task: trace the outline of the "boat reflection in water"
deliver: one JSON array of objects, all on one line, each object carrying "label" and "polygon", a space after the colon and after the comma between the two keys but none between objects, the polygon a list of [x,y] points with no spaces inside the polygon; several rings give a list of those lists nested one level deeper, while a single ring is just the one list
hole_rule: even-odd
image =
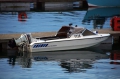
[{"label": "boat reflection in water", "polygon": [[[23,52],[19,53],[21,54],[17,61],[20,63],[18,64],[23,66],[21,67],[28,68],[32,67],[32,65],[36,65],[31,63],[38,62],[38,63],[45,62],[50,62],[55,61],[60,63],[57,65],[62,66],[60,67],[66,70],[64,71],[69,73],[74,72],[81,72],[86,71],[81,69],[85,69],[92,68],[92,65],[91,64],[95,63],[95,60],[102,59],[108,59],[108,55],[101,50],[99,49],[94,48],[96,49],[89,49],[91,50],[86,49],[74,50],[58,51],[50,52],[34,52],[36,53]],[[95,52],[98,51],[100,52]]]},{"label": "boat reflection in water", "polygon": [[31,66],[31,62],[32,64],[31,59],[31,53],[25,52],[20,53],[22,52],[18,52],[18,50],[14,49],[9,49],[7,52],[8,62],[11,66],[15,66],[17,61],[20,66],[21,64],[23,68],[30,68]]},{"label": "boat reflection in water", "polygon": [[[2,75],[0,75],[0,78],[3,79],[12,79],[16,78],[17,79],[19,77],[25,79],[32,78],[36,78],[36,79],[40,78],[51,79],[61,79],[71,78],[75,77],[75,79],[80,79],[78,78],[87,79],[100,79],[101,77],[104,79],[109,79],[113,78],[115,79],[120,78],[120,74],[119,76],[120,70],[120,51],[115,51],[113,50],[105,52],[105,51],[97,47],[92,48],[92,47],[90,48],[83,49],[77,50],[69,50],[63,51],[45,52],[37,52],[33,53],[25,52],[20,52],[10,51],[7,53],[8,57],[7,55],[5,58],[5,53],[3,54],[0,53],[0,57],[3,57],[1,58],[0,59],[0,70],[1,68],[0,74],[4,74]],[[12,67],[11,69],[11,64],[6,64],[7,61],[5,60],[9,59],[8,55],[15,59],[14,64],[14,68]],[[13,75],[11,77],[11,73],[15,75]],[[6,75],[7,73],[7,77]],[[1,56],[2,55],[4,56]]]},{"label": "boat reflection in water", "polygon": [[[56,62],[57,62],[56,65],[60,66],[66,74],[67,73],[73,73],[86,72],[87,69],[96,69],[97,66],[97,69],[101,68],[101,64],[99,67],[99,64],[105,63],[102,65],[108,64],[108,67],[110,67],[110,64],[118,64],[116,65],[120,64],[120,56],[119,51],[113,51],[108,53],[103,50],[99,48],[94,47],[94,49],[92,46],[91,48],[87,48],[78,50],[71,50],[61,51],[45,52],[36,52],[32,53],[28,52],[21,52],[19,51],[16,55],[15,51],[13,56],[11,57],[16,59],[13,59],[14,63],[14,66],[16,62],[18,66],[19,65],[23,68],[35,68],[33,67],[41,68],[41,66],[45,68],[49,66],[50,67],[55,67],[50,65],[52,64],[49,63]],[[9,58],[12,56],[10,56],[11,52],[7,52],[10,53],[7,55],[9,55],[8,59]]]},{"label": "boat reflection in water", "polygon": [[[108,18],[108,20],[114,16],[119,16],[120,14],[120,8],[118,7],[102,7],[98,8],[88,8],[88,10],[85,15],[83,20],[82,21],[83,24],[90,24],[90,23],[92,20],[93,24],[94,29],[98,28],[102,29],[104,27],[102,26],[106,24],[105,23],[107,20]],[[107,24],[107,27],[109,24],[111,23]]]},{"label": "boat reflection in water", "polygon": [[11,66],[14,66],[15,64],[18,53],[16,49],[12,49],[14,50],[7,50],[8,62]]},{"label": "boat reflection in water", "polygon": [[22,68],[31,68],[32,64],[32,59],[31,55],[33,54],[26,52],[19,52],[18,64],[22,66]]}]

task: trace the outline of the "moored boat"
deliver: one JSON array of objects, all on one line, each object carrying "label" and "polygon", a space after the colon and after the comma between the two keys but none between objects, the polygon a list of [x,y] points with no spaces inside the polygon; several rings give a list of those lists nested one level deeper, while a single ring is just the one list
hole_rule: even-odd
[{"label": "moored boat", "polygon": [[98,6],[105,7],[120,7],[120,0],[103,0],[105,1],[101,0],[87,0],[89,8],[90,7]]},{"label": "moored boat", "polygon": [[16,45],[20,47],[20,46],[24,47],[22,46],[26,45],[27,49],[31,52],[48,51],[64,50],[76,49],[89,47],[92,46],[93,46],[100,43],[101,42],[107,39],[110,35],[111,34],[98,34],[97,32],[93,32],[85,28],[78,27],[66,26],[61,26],[63,27],[59,30],[55,36],[43,37],[37,38],[39,37],[35,38],[32,38],[31,34],[30,33],[28,34],[22,34],[20,38],[14,40],[16,44]]},{"label": "moored boat", "polygon": [[82,21],[83,24],[88,24],[93,23],[93,25],[94,29],[99,27],[102,28],[105,26],[108,26],[106,24],[107,20],[108,22],[110,17],[111,18],[115,16],[120,16],[119,11],[120,13],[120,7],[100,7],[98,8],[88,8],[88,9]]}]

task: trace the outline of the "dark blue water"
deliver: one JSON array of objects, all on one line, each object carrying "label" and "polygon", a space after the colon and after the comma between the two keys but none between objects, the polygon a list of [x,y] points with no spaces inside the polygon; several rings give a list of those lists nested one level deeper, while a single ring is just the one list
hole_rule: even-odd
[{"label": "dark blue water", "polygon": [[12,33],[27,32],[41,32],[56,31],[59,29],[60,29],[60,27],[64,25],[68,25],[70,23],[76,24],[80,25],[81,23],[80,19],[84,17],[80,17],[80,16],[84,16],[85,12],[83,11],[84,12],[80,11],[72,11],[70,12],[61,12],[63,13],[55,12],[27,12],[28,19],[26,19],[28,20],[23,22],[19,21],[18,22],[18,17],[17,13],[16,15],[11,15],[10,13],[0,14],[0,22],[1,26],[0,26],[1,28],[0,33]]},{"label": "dark blue water", "polygon": [[[98,47],[93,48],[89,48],[78,50],[66,51],[46,52],[31,53],[27,52],[21,52],[14,50],[1,50],[0,48],[0,79],[120,79],[120,74],[119,76],[120,70],[120,46],[118,45],[114,45],[118,47],[107,46],[103,45]],[[76,25],[88,28],[89,29],[110,29],[110,19],[114,16],[119,15],[120,11],[120,8],[99,8],[95,9],[90,9],[86,11],[76,11],[56,12],[26,12],[28,17],[26,21],[18,21],[18,13],[13,14],[10,12],[1,12],[0,15],[0,33],[21,33],[26,32],[24,33],[31,32],[40,32],[57,31],[60,27],[64,25],[68,25],[69,23],[73,23],[73,26]]]},{"label": "dark blue water", "polygon": [[88,10],[82,11],[76,10],[78,11],[72,10],[74,11],[54,12],[25,12],[27,13],[27,17],[28,17],[26,21],[18,21],[18,14],[17,12],[11,13],[13,12],[1,12],[0,15],[0,33],[21,33],[26,32],[24,33],[33,32],[41,32],[56,31],[60,29],[62,25],[68,25],[69,23],[73,23],[73,26],[77,25],[81,27],[85,27],[89,29],[98,28],[103,29],[101,28],[107,29],[111,28],[110,25],[110,19],[114,16],[119,15],[120,11],[120,8],[114,8],[110,7],[112,8],[98,8],[94,9],[89,8]]},{"label": "dark blue water", "polygon": [[86,79],[119,79],[120,77],[119,72],[120,74],[120,52],[119,50],[115,50],[107,49],[107,50],[96,47],[88,48],[77,50],[56,51],[52,52],[41,52],[33,53],[25,52],[21,52],[13,50],[8,50],[7,52],[3,51],[1,52],[0,61],[0,79],[81,79],[79,78]]}]

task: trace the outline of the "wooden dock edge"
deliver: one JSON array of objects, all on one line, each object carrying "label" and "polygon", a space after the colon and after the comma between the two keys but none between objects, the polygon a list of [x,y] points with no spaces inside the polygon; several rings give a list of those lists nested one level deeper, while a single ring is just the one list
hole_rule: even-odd
[{"label": "wooden dock edge", "polygon": [[[16,39],[20,37],[22,35],[20,34],[24,34],[26,33],[12,33],[10,34],[0,34],[0,40],[10,39],[15,38]],[[56,34],[56,32],[33,32],[35,33],[31,33],[33,37],[39,37],[48,36],[52,36]]]}]

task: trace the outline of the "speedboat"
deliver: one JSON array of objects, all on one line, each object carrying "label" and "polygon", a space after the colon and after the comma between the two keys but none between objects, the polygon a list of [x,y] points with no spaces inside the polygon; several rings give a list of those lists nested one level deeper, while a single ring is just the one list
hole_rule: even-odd
[{"label": "speedboat", "polygon": [[105,40],[111,35],[109,34],[100,34],[95,31],[91,31],[85,28],[83,28],[75,26],[76,27],[70,26],[62,26],[58,32],[53,36],[43,37],[32,38],[32,37],[31,33],[22,34],[20,38],[16,39],[14,39],[15,45],[21,47],[21,46],[26,48],[28,50],[30,51],[28,52],[33,52],[48,51],[66,50],[77,49],[84,48],[88,47],[93,46],[100,43]]}]

